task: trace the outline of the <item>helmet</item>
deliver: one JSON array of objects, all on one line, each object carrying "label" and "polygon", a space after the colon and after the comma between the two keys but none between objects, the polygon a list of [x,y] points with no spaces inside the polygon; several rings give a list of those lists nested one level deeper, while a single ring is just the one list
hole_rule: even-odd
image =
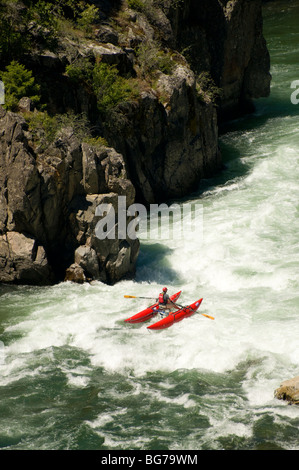
[{"label": "helmet", "polygon": [[163,290],[163,292],[167,292],[167,287],[164,287]]}]

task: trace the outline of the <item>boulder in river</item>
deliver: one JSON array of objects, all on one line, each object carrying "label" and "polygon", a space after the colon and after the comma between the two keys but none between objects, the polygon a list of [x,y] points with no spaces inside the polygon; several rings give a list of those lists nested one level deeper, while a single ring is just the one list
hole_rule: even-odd
[{"label": "boulder in river", "polygon": [[288,401],[291,404],[295,404],[299,405],[299,376],[294,377],[294,378],[284,381],[280,386],[275,392],[275,397],[279,399]]}]

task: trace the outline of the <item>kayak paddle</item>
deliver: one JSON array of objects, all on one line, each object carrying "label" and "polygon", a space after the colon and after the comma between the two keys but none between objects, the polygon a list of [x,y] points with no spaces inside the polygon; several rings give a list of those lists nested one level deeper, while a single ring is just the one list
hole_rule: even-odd
[{"label": "kayak paddle", "polygon": [[[216,319],[215,318],[206,314],[199,312],[196,311],[189,306],[184,306],[186,307],[177,304],[179,307],[184,308],[189,308],[195,312],[200,314],[212,320]],[[174,314],[176,313],[175,311]]]},{"label": "kayak paddle", "polygon": [[210,319],[214,320],[215,318],[206,314],[200,313],[202,312],[196,312],[199,313],[204,316]]},{"label": "kayak paddle", "polygon": [[146,297],[138,296],[128,295],[124,295],[125,298],[137,298],[148,299],[152,300],[155,298],[151,297]]}]

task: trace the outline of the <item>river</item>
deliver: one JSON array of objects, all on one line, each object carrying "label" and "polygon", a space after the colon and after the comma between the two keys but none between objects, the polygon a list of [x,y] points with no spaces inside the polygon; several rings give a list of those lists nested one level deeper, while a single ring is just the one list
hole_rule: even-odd
[{"label": "river", "polygon": [[[256,101],[256,113],[230,123],[220,140],[226,168],[219,176],[201,183],[198,191],[187,199],[190,203],[196,201],[203,210],[202,235],[172,241],[143,240],[135,280],[108,286],[99,282],[83,285],[64,283],[49,287],[0,286],[0,419],[0,448],[12,450],[82,449],[117,450],[298,450],[299,409],[275,398],[273,393],[282,381],[298,375],[299,367],[299,146],[298,105],[291,104],[291,83],[299,78],[298,60],[299,46],[299,0],[268,2],[264,8],[264,31],[271,57],[271,97]],[[214,321],[197,313],[164,331],[149,331],[146,324],[129,325],[122,320],[148,306],[146,299],[125,299],[125,294],[155,298],[165,284],[172,293],[182,289],[180,303],[185,304],[204,297],[199,312],[214,316]]]}]

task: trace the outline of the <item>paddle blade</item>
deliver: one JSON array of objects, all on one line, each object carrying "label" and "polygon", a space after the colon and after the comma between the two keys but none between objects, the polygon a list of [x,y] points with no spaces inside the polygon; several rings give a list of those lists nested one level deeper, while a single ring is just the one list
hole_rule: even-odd
[{"label": "paddle blade", "polygon": [[124,295],[125,298],[138,298],[136,296],[128,295]]},{"label": "paddle blade", "polygon": [[202,315],[212,320],[216,319],[215,318],[206,314],[201,313],[201,315]]}]

